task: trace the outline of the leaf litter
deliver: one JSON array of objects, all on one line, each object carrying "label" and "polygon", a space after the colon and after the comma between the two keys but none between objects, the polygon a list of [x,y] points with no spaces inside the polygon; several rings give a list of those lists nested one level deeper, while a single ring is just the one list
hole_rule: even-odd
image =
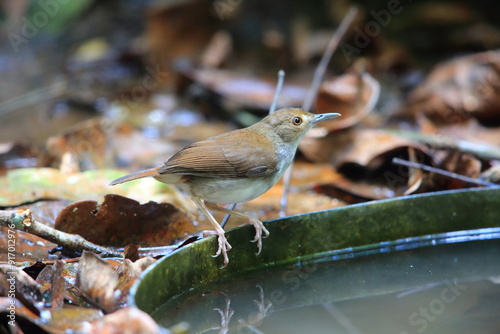
[{"label": "leaf litter", "polygon": [[[273,97],[277,64],[285,65],[288,76],[279,101],[280,106],[299,106],[306,97],[319,48],[311,46],[312,41],[319,41],[322,48],[331,32],[312,27],[275,14],[287,31],[267,27],[251,18],[264,16],[260,3],[251,8],[245,3],[224,14],[198,1],[169,4],[159,1],[146,7],[144,40],[130,41],[125,51],[103,40],[79,41],[63,67],[72,78],[58,81],[57,90],[50,90],[50,103],[45,103],[38,91],[31,91],[38,106],[50,110],[35,117],[45,118],[46,126],[31,131],[13,131],[12,123],[26,128],[27,120],[7,121],[0,148],[0,203],[3,210],[30,210],[35,220],[55,230],[79,235],[92,242],[118,251],[123,257],[105,258],[86,251],[73,251],[27,232],[15,230],[16,246],[10,263],[8,242],[12,228],[0,226],[0,258],[3,264],[0,270],[0,313],[7,316],[10,303],[8,277],[16,277],[16,313],[24,331],[59,333],[69,330],[100,333],[159,333],[159,328],[148,315],[127,305],[129,290],[141,273],[159,257],[200,237],[202,231],[210,226],[186,196],[173,187],[150,180],[141,180],[111,189],[106,183],[123,173],[159,164],[186,144],[249,124],[266,114]],[[427,67],[414,60],[423,57],[410,41],[406,44],[390,37],[398,27],[403,31],[419,20],[414,18],[434,11],[421,9],[403,14],[416,16],[403,25],[395,19],[394,27],[374,39],[359,62],[352,63],[338,52],[318,90],[313,112],[340,112],[344,117],[328,123],[303,139],[293,172],[288,209],[289,215],[333,208],[354,203],[424,192],[478,186],[450,177],[451,173],[500,184],[500,127],[499,53],[492,34],[473,39],[473,28],[464,38],[490,45],[482,51],[464,50],[468,55],[457,57],[438,57]],[[241,206],[241,210],[247,211],[264,220],[279,217],[283,185],[280,181],[266,194]],[[456,20],[466,25],[479,15],[469,8],[450,4],[446,12],[456,10]],[[394,158],[439,168],[449,176],[392,164]],[[251,41],[244,25],[256,25],[263,30],[261,42],[243,45],[242,41]],[[332,2],[327,10],[318,7],[317,17],[340,9]],[[31,59],[43,71],[54,71],[52,66],[43,65],[43,58]],[[443,25],[446,15],[425,18]],[[25,103],[19,115],[34,110],[33,104]],[[398,95],[392,102],[390,113],[384,102]],[[241,221],[231,219],[228,228],[240,225]],[[110,11],[103,3],[93,10]],[[421,80],[409,75],[411,71],[420,72]],[[29,92],[21,82],[16,89]],[[450,39],[439,43],[456,43],[456,39]],[[79,17],[81,25],[92,24]],[[118,67],[119,76],[110,69]],[[31,67],[26,72],[34,76]]]}]

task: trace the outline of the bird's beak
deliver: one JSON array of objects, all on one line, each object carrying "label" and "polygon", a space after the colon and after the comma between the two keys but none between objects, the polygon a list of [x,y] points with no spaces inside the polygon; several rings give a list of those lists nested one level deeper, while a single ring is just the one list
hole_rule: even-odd
[{"label": "bird's beak", "polygon": [[315,114],[314,124],[324,121],[334,119],[341,116],[341,114],[337,113],[327,113],[323,114]]}]

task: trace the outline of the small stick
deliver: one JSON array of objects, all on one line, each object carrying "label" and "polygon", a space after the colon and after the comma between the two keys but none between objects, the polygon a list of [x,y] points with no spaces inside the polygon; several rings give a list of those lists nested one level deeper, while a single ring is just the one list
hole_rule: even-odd
[{"label": "small stick", "polygon": [[272,114],[276,109],[276,107],[278,103],[282,88],[284,83],[285,71],[281,69],[281,70],[278,71],[278,80],[275,92],[272,103],[269,110],[269,114]]},{"label": "small stick", "polygon": [[[338,28],[332,36],[319,64],[318,65],[315,71],[312,82],[305,99],[302,105],[302,109],[310,111],[316,99],[319,88],[322,81],[328,65],[333,55],[339,44],[355,17],[358,11],[356,7],[351,6]],[[286,216],[286,211],[288,199],[288,195],[290,190],[291,177],[293,165],[293,162],[284,174],[283,181],[283,194],[280,201],[280,217]]]},{"label": "small stick", "polygon": [[38,104],[41,102],[52,99],[61,95],[62,89],[67,86],[68,82],[66,80],[62,80],[54,83],[46,87],[43,87],[32,90],[20,96],[12,98],[4,102],[0,103],[0,115],[8,114],[16,111],[22,108],[29,106]]},{"label": "small stick", "polygon": [[335,32],[330,40],[328,45],[315,71],[312,82],[302,106],[302,109],[310,111],[313,105],[316,98],[319,87],[322,81],[328,65],[340,42],[344,36],[356,15],[358,11],[356,7],[352,6],[348,11],[338,28]]},{"label": "small stick", "polygon": [[[274,112],[279,101],[279,99],[284,82],[285,75],[285,71],[281,69],[281,70],[278,71],[278,80],[275,92],[272,103],[270,107],[269,112],[268,114],[272,114]],[[226,214],[220,225],[223,229],[224,228],[228,221],[230,217],[230,214]],[[231,205],[230,210],[234,210],[237,204],[238,203],[235,203]]]},{"label": "small stick", "polygon": [[486,181],[465,176],[437,168],[419,163],[407,161],[396,157],[391,160],[393,164],[401,165],[412,168],[418,168],[426,171],[431,172],[445,176],[451,178],[460,180],[464,182],[485,186],[496,187],[500,185]]},{"label": "small stick", "polygon": [[74,251],[81,251],[85,250],[97,253],[103,256],[123,257],[123,254],[105,247],[89,242],[79,235],[66,233],[52,228],[34,220],[29,209],[22,211],[0,210],[0,226],[4,226],[33,234],[49,241],[63,246]]}]

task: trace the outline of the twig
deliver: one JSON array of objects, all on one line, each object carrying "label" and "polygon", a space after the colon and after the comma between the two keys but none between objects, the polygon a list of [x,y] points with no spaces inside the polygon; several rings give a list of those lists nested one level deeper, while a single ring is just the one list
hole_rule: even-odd
[{"label": "twig", "polygon": [[47,226],[34,220],[30,210],[18,211],[4,210],[0,210],[0,226],[4,226],[33,234],[49,241],[63,246],[74,251],[81,251],[85,250],[97,253],[103,256],[123,257],[122,253],[97,245],[86,240],[79,235],[66,233]]},{"label": "twig", "polygon": [[68,82],[64,80],[60,80],[49,86],[35,89],[28,92],[20,96],[12,98],[4,102],[0,103],[0,115],[7,114],[28,106],[36,104],[53,98],[61,95],[62,89],[67,86]]},{"label": "twig", "polygon": [[272,114],[276,109],[276,107],[279,101],[279,99],[283,85],[284,82],[285,72],[284,70],[279,70],[278,73],[278,80],[275,92],[272,103],[269,110],[269,114]]},{"label": "twig", "polygon": [[[315,71],[312,82],[305,99],[302,105],[302,109],[310,111],[318,94],[319,87],[322,81],[328,65],[333,55],[339,44],[355,17],[358,11],[356,7],[352,6],[348,11],[338,28],[332,36],[319,64],[318,65]],[[283,193],[280,202],[280,216],[282,217],[286,216],[286,211],[290,186],[293,163],[292,163],[284,174],[283,181]]]},{"label": "twig", "polygon": [[[278,80],[275,92],[272,103],[269,110],[269,114],[273,113],[274,112],[279,101],[279,99],[283,85],[284,82],[285,72],[284,70],[279,70],[278,73]],[[230,214],[226,214],[224,218],[221,223],[221,227],[224,228],[228,221],[230,217]],[[230,210],[234,210],[237,204],[238,203],[235,203],[231,205]]]},{"label": "twig", "polygon": [[395,157],[392,161],[393,164],[402,165],[407,167],[416,168],[442,175],[447,177],[463,181],[464,182],[485,186],[496,187],[500,186],[500,185],[486,181],[465,176],[455,173],[444,170],[430,166],[425,165],[420,163],[412,162]]},{"label": "twig", "polygon": [[333,35],[315,71],[312,82],[302,106],[302,109],[306,110],[310,110],[313,105],[316,98],[319,87],[322,81],[328,65],[333,55],[339,44],[346,32],[348,28],[351,24],[357,13],[357,8],[353,6],[348,11],[338,28]]}]

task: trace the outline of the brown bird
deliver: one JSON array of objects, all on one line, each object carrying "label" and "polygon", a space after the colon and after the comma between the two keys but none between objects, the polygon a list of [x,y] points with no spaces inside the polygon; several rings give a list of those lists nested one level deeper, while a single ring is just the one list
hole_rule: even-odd
[{"label": "brown bird", "polygon": [[209,211],[210,209],[243,218],[255,227],[256,232],[254,240],[257,244],[259,254],[262,247],[262,235],[270,235],[261,221],[246,214],[218,206],[217,204],[229,204],[249,201],[263,194],[275,184],[293,161],[300,140],[317,122],[333,119],[341,115],[337,113],[323,114],[314,114],[298,108],[285,108],[276,111],[250,127],[229,132],[194,143],[183,148],[159,167],[140,171],[121,177],[111,182],[110,186],[145,177],[152,177],[161,182],[168,184],[175,184],[188,193],[213,226],[218,237],[218,250],[214,256],[223,255],[225,265],[229,262],[227,252],[232,248],[225,236],[223,229]]}]

